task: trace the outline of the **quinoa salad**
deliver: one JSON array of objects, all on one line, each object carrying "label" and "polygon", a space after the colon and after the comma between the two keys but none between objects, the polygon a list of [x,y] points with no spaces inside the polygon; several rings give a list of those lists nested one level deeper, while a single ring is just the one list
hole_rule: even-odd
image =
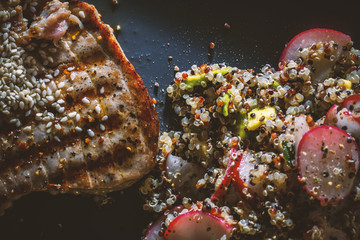
[{"label": "quinoa salad", "polygon": [[332,30],[324,29],[312,29],[298,35],[286,46],[277,68],[265,64],[259,73],[252,69],[245,69],[219,64],[192,66],[190,70],[176,73],[174,81],[167,87],[167,94],[181,126],[179,131],[172,130],[160,133],[157,167],[142,183],[140,190],[145,199],[144,209],[154,212],[154,221],[144,233],[144,239],[334,239],[360,239],[360,189],[358,169],[358,144],[360,135],[359,110],[360,51],[355,49],[349,36]]}]

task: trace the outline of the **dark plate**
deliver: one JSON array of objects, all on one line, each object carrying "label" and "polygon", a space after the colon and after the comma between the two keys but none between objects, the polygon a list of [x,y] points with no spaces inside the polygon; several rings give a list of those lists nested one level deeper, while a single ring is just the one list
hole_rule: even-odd
[{"label": "dark plate", "polygon": [[[334,5],[329,1],[325,4],[318,5],[301,2],[282,4],[272,2],[265,4],[260,1],[189,1],[151,0],[153,1],[119,0],[119,6],[114,7],[111,0],[92,1],[87,2],[94,3],[102,15],[104,21],[114,27],[120,23],[122,30],[118,33],[118,39],[125,53],[143,79],[152,97],[158,100],[157,109],[161,123],[161,130],[167,129],[173,122],[171,110],[165,103],[165,95],[163,91],[173,78],[175,64],[182,70],[187,70],[194,64],[224,62],[229,65],[241,68],[253,68],[257,70],[266,63],[275,66],[285,44],[297,33],[315,27],[331,28],[349,34],[355,42],[355,47],[359,48],[360,37],[358,13],[351,13],[352,6],[345,2]],[[148,213],[142,211],[142,200],[136,186],[129,189],[110,194],[110,203],[101,206],[99,202],[106,199],[95,200],[90,196],[59,195],[53,196],[47,193],[36,193],[26,196],[15,202],[13,207],[7,210],[4,216],[0,218],[0,239],[27,239],[139,239],[150,218]],[[215,43],[214,54],[208,55],[210,41]],[[225,22],[231,25],[230,30],[224,27]],[[154,87],[155,82],[160,84],[159,88]],[[168,56],[172,56],[173,60],[168,62]]]}]

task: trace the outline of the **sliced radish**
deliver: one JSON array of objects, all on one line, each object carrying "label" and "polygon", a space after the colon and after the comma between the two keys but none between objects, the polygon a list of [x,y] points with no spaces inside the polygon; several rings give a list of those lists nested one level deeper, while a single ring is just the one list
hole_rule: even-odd
[{"label": "sliced radish", "polygon": [[247,197],[247,198],[260,197],[263,195],[264,187],[262,183],[258,183],[256,184],[252,182],[252,176],[255,172],[259,166],[261,167],[262,165],[259,165],[259,162],[250,151],[245,151],[247,152],[244,152],[240,160],[235,177],[235,185],[239,191]]},{"label": "sliced radish", "polygon": [[336,121],[337,123],[337,118],[336,114],[337,116],[339,106],[335,104],[335,105],[332,106],[327,113],[325,117],[324,123],[328,125],[335,125]]},{"label": "sliced radish", "polygon": [[345,108],[343,109],[337,113],[337,121],[334,125],[344,130],[349,133],[354,137],[356,138],[360,138],[360,122],[356,120],[356,118],[353,113],[354,112],[349,111]]},{"label": "sliced radish", "polygon": [[[339,107],[337,105],[333,105],[330,109],[326,115],[326,117],[324,123],[328,125],[332,125],[342,129],[349,133],[350,134],[354,137],[358,139],[360,138],[360,118],[355,116],[354,112],[349,110],[347,109],[349,108],[344,108],[339,111]],[[345,105],[352,109],[354,109],[355,104],[353,105],[349,104],[353,101],[347,101]]]},{"label": "sliced radish", "polygon": [[221,200],[225,194],[234,176],[236,169],[238,161],[239,163],[238,154],[235,148],[234,148],[230,150],[230,153],[228,159],[228,164],[225,172],[223,176],[216,181],[221,183],[215,185],[215,191],[213,195],[211,196],[211,200],[215,202]]},{"label": "sliced radish", "polygon": [[353,95],[344,100],[342,107],[347,109],[351,111],[359,122],[360,120],[360,95]]},{"label": "sliced radish", "polygon": [[184,194],[194,193],[194,190],[196,190],[195,186],[197,182],[205,173],[205,169],[195,163],[189,162],[185,160],[180,157],[172,155],[173,154],[168,154],[166,161],[166,178],[171,179],[175,186],[175,188],[179,193]]},{"label": "sliced radish", "polygon": [[[164,239],[163,235],[166,229],[163,228],[163,224],[166,219],[167,216],[163,214],[164,215],[162,215],[150,225],[146,233],[146,240],[162,240]],[[177,206],[170,210],[168,214],[175,214],[175,213],[179,214],[184,208],[183,206]],[[163,232],[163,233],[160,232],[164,231]]]},{"label": "sliced radish", "polygon": [[314,83],[322,82],[325,78],[329,76],[332,68],[343,53],[343,47],[348,47],[352,45],[352,42],[350,36],[340,32],[334,30],[319,28],[315,28],[303,32],[295,36],[287,45],[283,51],[280,60],[287,62],[291,60],[295,60],[299,58],[300,54],[299,50],[310,47],[314,44],[316,44],[320,42],[325,43],[329,43],[331,40],[339,46],[337,48],[332,54],[335,58],[331,60],[326,58],[322,58],[318,61],[314,61],[312,65],[315,69],[311,76]]},{"label": "sliced radish", "polygon": [[305,188],[308,193],[324,203],[333,203],[339,201],[349,194],[359,167],[359,150],[354,138],[343,130],[333,126],[322,125],[307,132],[300,141],[297,154],[298,168],[301,181],[305,184]]},{"label": "sliced radish", "polygon": [[228,224],[222,219],[210,213],[201,211],[191,211],[180,215],[173,220],[169,225],[163,237],[167,240],[190,240],[194,239],[199,240],[219,240],[217,239],[225,240],[230,238],[232,229],[232,226]]},{"label": "sliced radish", "polygon": [[294,124],[294,136],[295,154],[296,154],[298,147],[300,141],[303,136],[306,132],[310,130],[309,126],[307,122],[306,117],[305,115],[301,115],[297,117],[295,117]]}]

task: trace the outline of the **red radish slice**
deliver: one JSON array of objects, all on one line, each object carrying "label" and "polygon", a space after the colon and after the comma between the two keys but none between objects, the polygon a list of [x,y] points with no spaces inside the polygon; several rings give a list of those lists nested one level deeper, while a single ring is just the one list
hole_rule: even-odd
[{"label": "red radish slice", "polygon": [[325,117],[324,123],[328,125],[333,125],[337,122],[337,118],[336,114],[337,116],[339,106],[335,104],[335,105],[332,106],[327,113]]},{"label": "red radish slice", "polygon": [[239,163],[239,165],[237,168],[237,173],[235,176],[235,184],[238,190],[248,198],[252,198],[256,196],[259,197],[263,195],[264,186],[260,183],[254,184],[251,179],[252,173],[254,173],[259,163],[258,161],[251,152],[247,151],[245,152],[244,152]]},{"label": "red radish slice", "polygon": [[342,108],[346,108],[352,112],[358,121],[360,121],[360,95],[353,95],[349,97],[343,102]]},{"label": "red radish slice", "polygon": [[173,154],[168,154],[166,161],[166,178],[171,179],[174,184],[177,191],[183,194],[187,194],[192,191],[196,190],[195,186],[198,180],[202,177],[205,172],[205,169],[198,165],[194,163],[189,162],[185,160],[180,157],[172,155]]},{"label": "red radish slice", "polygon": [[211,214],[207,212],[199,211],[192,211],[182,214],[173,220],[169,225],[163,237],[167,240],[220,240],[218,239],[224,240],[229,239],[231,235],[232,226],[228,224],[222,219]]},{"label": "red radish slice", "polygon": [[317,83],[322,82],[329,74],[336,61],[341,55],[343,51],[343,46],[347,47],[352,45],[352,42],[350,36],[340,32],[331,29],[315,28],[303,32],[295,36],[287,45],[283,51],[281,56],[280,61],[287,61],[294,60],[298,59],[299,55],[299,49],[307,48],[311,46],[320,42],[324,42],[323,43],[332,41],[336,43],[339,47],[332,53],[335,57],[333,61],[329,59],[323,58],[319,61],[314,61],[312,66],[316,69],[312,76],[312,82]]},{"label": "red radish slice", "polygon": [[[165,233],[165,229],[162,229],[162,225],[166,219],[167,216],[163,214],[156,220],[151,224],[146,233],[146,240],[162,240],[164,239],[163,234],[160,233],[160,231],[164,231]],[[185,207],[181,206],[177,206],[170,210],[169,214],[180,213],[183,209]]]},{"label": "red radish slice", "polygon": [[213,202],[220,201],[227,191],[228,188],[235,173],[236,169],[236,165],[239,160],[238,155],[235,148],[234,148],[230,150],[230,155],[228,159],[228,163],[224,176],[216,181],[220,181],[220,184],[214,184],[217,185],[214,194],[210,197]]},{"label": "red radish slice", "polygon": [[326,115],[325,121],[323,122],[328,125],[332,125],[342,129],[349,133],[354,137],[358,139],[360,138],[360,123],[359,118],[355,117],[354,113],[346,108],[341,109],[343,110],[338,111],[339,107],[337,105],[333,105],[330,109]]},{"label": "red radish slice", "polygon": [[356,138],[360,138],[360,122],[356,120],[356,118],[353,113],[354,112],[349,111],[345,108],[343,109],[337,113],[337,121],[334,125],[344,130],[349,133],[354,137]]},{"label": "red radish slice", "polygon": [[300,180],[305,184],[305,188],[308,193],[324,203],[334,203],[342,199],[348,195],[351,189],[357,172],[359,167],[359,150],[354,138],[343,130],[333,126],[322,125],[307,132],[300,141],[297,154],[298,168],[300,176]]},{"label": "red radish slice", "polygon": [[295,117],[294,124],[294,136],[295,154],[296,154],[298,147],[300,141],[303,136],[306,132],[310,130],[309,126],[307,122],[306,117],[305,115],[301,115],[297,117]]}]

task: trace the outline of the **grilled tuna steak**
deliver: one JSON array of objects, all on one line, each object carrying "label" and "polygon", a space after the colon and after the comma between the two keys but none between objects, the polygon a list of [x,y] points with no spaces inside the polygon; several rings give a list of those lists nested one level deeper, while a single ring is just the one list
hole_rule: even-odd
[{"label": "grilled tuna steak", "polygon": [[149,171],[153,165],[157,150],[158,128],[158,120],[153,104],[143,83],[131,64],[127,59],[113,34],[112,29],[101,21],[98,13],[94,7],[86,3],[72,1],[68,2],[55,0],[51,2],[39,1],[23,1],[14,0],[0,2],[0,58],[0,209],[4,209],[10,205],[13,200],[34,191],[66,192],[99,194],[128,187]]}]

